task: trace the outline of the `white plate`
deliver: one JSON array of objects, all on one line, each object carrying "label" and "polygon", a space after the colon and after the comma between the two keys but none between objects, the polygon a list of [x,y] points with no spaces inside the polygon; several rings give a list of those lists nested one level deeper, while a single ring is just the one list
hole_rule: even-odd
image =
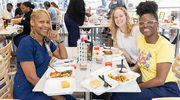
[{"label": "white plate", "polygon": [[[112,79],[105,77],[106,82],[113,85],[111,86],[113,87],[104,87],[103,84],[104,86],[104,81],[103,81],[99,78],[97,77],[93,77],[95,78],[92,78],[82,81],[80,84],[84,87],[88,89],[92,92],[97,95],[100,95],[111,89],[115,88],[118,84],[118,82]],[[100,86],[95,89],[90,86],[90,82],[94,80],[100,80],[101,82],[101,86]]]},{"label": "white plate", "polygon": [[[71,63],[71,60],[67,59],[56,59],[52,62],[52,66],[57,67],[62,67],[69,66],[70,63],[73,64],[77,63],[76,62],[76,60],[73,60]],[[67,62],[69,63],[64,63]]]},{"label": "white plate", "polygon": [[[76,88],[76,83],[74,78],[67,77],[69,78],[51,78],[47,80],[46,80],[43,93],[47,94],[48,96],[59,95],[72,94],[74,90],[75,92]],[[70,82],[70,87],[68,88],[62,88],[61,83],[61,81],[66,81]]]},{"label": "white plate", "polygon": [[97,70],[92,72],[91,75],[95,77],[99,77],[97,76],[100,75],[112,69],[111,66],[106,66],[104,67],[103,67]]},{"label": "white plate", "polygon": [[[75,72],[73,67],[55,67],[53,68],[57,69],[55,70],[60,72],[68,70],[72,70],[72,74],[71,77],[75,76]],[[48,78],[52,78],[50,77],[50,73],[55,72],[56,71],[52,68],[50,66],[47,70],[46,78],[47,77]]]},{"label": "white plate", "polygon": [[[117,82],[119,82],[120,85],[124,85],[130,82],[135,81],[140,76],[140,74],[131,71],[131,70],[128,70],[126,69],[128,71],[126,75],[129,80],[129,81],[126,81],[126,82],[120,82],[120,81],[117,81]],[[113,76],[118,76],[119,74],[118,72],[120,71],[120,68],[118,68],[108,71],[108,72],[104,73],[105,76],[111,79],[113,78],[108,77],[108,74],[110,74],[111,73]],[[125,68],[123,68],[124,70]],[[113,80],[114,80],[114,79]],[[116,81],[116,80],[115,80]]]}]

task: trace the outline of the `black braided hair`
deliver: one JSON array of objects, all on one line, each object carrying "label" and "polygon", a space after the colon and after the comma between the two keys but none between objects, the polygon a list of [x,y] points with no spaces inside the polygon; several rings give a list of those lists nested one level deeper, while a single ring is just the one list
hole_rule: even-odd
[{"label": "black braided hair", "polygon": [[138,6],[136,8],[136,12],[140,17],[144,14],[150,14],[154,15],[154,16],[158,22],[158,17],[157,13],[156,13],[158,9],[158,4],[157,6],[156,2],[152,1],[147,1],[145,2],[140,2]]}]

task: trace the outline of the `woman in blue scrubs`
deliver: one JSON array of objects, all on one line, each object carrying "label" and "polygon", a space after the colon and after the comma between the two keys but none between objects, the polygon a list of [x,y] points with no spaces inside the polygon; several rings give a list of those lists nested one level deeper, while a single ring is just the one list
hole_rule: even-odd
[{"label": "woman in blue scrubs", "polygon": [[[37,83],[40,79],[47,69],[51,58],[50,55],[52,55],[60,59],[66,59],[67,57],[67,52],[61,38],[57,32],[51,30],[51,23],[50,21],[51,19],[48,13],[44,10],[37,10],[31,14],[31,21],[30,19],[31,27],[31,31],[30,35],[22,39],[17,50],[17,65],[18,69],[17,72],[15,76],[14,82],[13,97],[14,99],[29,100],[76,100],[75,98],[69,95],[57,96],[52,96],[50,97],[43,93],[39,92],[33,92],[32,90]],[[55,46],[49,39],[57,41],[58,47]],[[49,45],[47,46],[44,45]]]}]

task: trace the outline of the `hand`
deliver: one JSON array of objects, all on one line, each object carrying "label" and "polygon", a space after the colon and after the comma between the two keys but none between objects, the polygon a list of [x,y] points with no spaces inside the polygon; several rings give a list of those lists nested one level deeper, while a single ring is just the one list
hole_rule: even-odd
[{"label": "hand", "polygon": [[132,58],[124,49],[123,54],[125,57],[126,61],[130,64],[132,64]]},{"label": "hand", "polygon": [[15,18],[19,18],[20,16],[18,13],[15,17]]},{"label": "hand", "polygon": [[17,24],[21,23],[21,19],[20,18],[16,20],[14,20],[12,24]]},{"label": "hand", "polygon": [[58,42],[62,41],[61,37],[59,36],[58,31],[53,30],[49,30],[48,33],[47,37]]}]

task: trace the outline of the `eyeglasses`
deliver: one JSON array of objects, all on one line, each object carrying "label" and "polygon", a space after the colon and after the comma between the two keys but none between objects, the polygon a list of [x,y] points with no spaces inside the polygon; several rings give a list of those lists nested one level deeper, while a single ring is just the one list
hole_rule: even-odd
[{"label": "eyeglasses", "polygon": [[142,26],[146,23],[149,27],[150,26],[157,22],[156,20],[152,20],[145,22],[143,21],[139,21],[139,25]]}]

